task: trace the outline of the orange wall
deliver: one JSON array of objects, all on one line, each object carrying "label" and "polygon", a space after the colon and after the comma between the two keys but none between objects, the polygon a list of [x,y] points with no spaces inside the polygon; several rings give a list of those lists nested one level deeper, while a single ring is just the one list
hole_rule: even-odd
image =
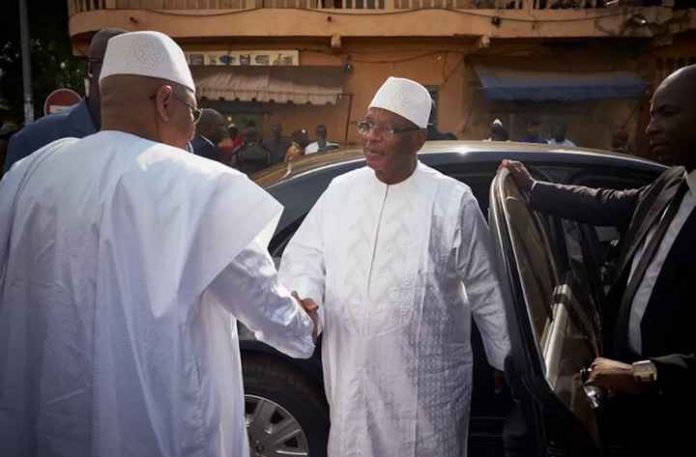
[{"label": "orange wall", "polygon": [[[388,76],[401,76],[416,80],[427,86],[436,86],[439,91],[437,110],[439,131],[455,133],[460,139],[482,139],[487,137],[490,124],[494,118],[500,118],[509,130],[513,139],[523,138],[527,118],[532,114],[542,119],[542,134],[548,138],[555,123],[562,122],[568,124],[568,138],[585,147],[609,148],[612,130],[624,126],[633,138],[642,128],[637,125],[640,114],[637,100],[610,100],[575,103],[492,103],[485,98],[474,70],[474,61],[492,65],[509,65],[545,70],[581,71],[619,69],[637,71],[637,65],[630,57],[604,52],[598,47],[559,52],[537,44],[521,43],[516,45],[492,44],[490,49],[480,51],[472,44],[453,43],[449,40],[403,40],[399,41],[383,41],[378,44],[363,42],[344,43],[344,47],[338,52],[325,45],[305,42],[288,42],[281,46],[273,44],[277,49],[300,49],[300,65],[351,65],[353,70],[347,73],[344,82],[344,93],[353,95],[344,97],[337,105],[319,106],[284,104],[268,104],[262,127],[266,135],[273,122],[282,122],[286,135],[296,128],[306,128],[312,137],[314,128],[319,123],[326,123],[332,140],[344,143],[348,116],[348,144],[358,144],[360,140],[355,124],[364,116],[371,97]],[[222,49],[237,49],[270,48],[268,44],[243,45],[226,43]],[[221,49],[221,45],[186,45],[186,50]]]}]

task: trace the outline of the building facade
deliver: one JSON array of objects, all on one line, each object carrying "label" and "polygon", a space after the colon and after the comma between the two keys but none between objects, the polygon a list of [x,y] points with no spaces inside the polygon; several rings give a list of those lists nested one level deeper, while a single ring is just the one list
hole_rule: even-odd
[{"label": "building facade", "polygon": [[429,88],[436,103],[432,121],[440,132],[450,132],[462,139],[486,139],[491,122],[498,117],[516,140],[524,137],[527,120],[537,117],[547,138],[558,124],[567,124],[569,138],[581,146],[609,149],[613,131],[626,129],[638,152],[646,151],[643,133],[648,116],[650,94],[668,72],[696,60],[696,11],[674,3],[657,6],[630,6],[597,0],[68,0],[70,11],[70,33],[75,53],[84,56],[91,36],[102,27],[119,27],[131,30],[160,30],[177,40],[188,55],[201,105],[214,107],[240,125],[252,121],[266,134],[273,123],[282,123],[285,133],[305,127],[311,134],[318,123],[327,125],[330,140],[352,145],[360,142],[356,129],[374,92],[389,75],[415,79]]}]

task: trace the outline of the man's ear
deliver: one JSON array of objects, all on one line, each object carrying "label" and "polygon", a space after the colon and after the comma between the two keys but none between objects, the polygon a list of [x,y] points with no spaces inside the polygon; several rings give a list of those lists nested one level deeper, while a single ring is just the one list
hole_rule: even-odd
[{"label": "man's ear", "polygon": [[155,98],[155,103],[157,115],[165,122],[169,121],[171,117],[170,110],[170,106],[172,102],[173,94],[173,90],[172,86],[168,85],[164,85],[159,87],[156,93]]}]

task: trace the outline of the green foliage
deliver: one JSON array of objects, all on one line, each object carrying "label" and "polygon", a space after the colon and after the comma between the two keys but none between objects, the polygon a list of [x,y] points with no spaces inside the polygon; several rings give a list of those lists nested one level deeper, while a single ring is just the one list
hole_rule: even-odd
[{"label": "green foliage", "polygon": [[[28,4],[32,69],[32,82],[35,117],[43,116],[43,104],[47,95],[55,89],[63,87],[72,88],[82,95],[84,91],[85,66],[83,59],[73,56],[68,29],[67,4],[66,0],[28,0]],[[20,121],[23,119],[23,101],[22,68],[19,25],[18,0],[9,0],[3,5],[4,9],[0,23],[0,108],[8,111],[10,116]]]}]

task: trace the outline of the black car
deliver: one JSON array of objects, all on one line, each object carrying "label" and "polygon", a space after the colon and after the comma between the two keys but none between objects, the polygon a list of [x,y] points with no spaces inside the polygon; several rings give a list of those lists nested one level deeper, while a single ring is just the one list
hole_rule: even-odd
[{"label": "black car", "polygon": [[[470,186],[484,214],[488,213],[504,286],[509,297],[507,313],[513,352],[505,363],[509,388],[496,394],[478,330],[472,325],[474,366],[469,443],[470,456],[503,456],[503,429],[505,425],[507,453],[526,455],[595,455],[603,445],[594,407],[602,401],[600,393],[584,389],[579,371],[601,353],[601,309],[611,266],[612,246],[620,234],[612,227],[590,227],[531,211],[507,171],[496,172],[502,159],[522,160],[534,175],[544,180],[611,188],[631,188],[647,184],[666,168],[662,165],[635,157],[593,150],[507,142],[427,142],[418,159],[425,164]],[[246,398],[246,416],[252,456],[291,455],[325,456],[330,416],[323,389],[319,349],[310,360],[294,360],[255,340],[250,332],[239,325]],[[255,180],[286,207],[268,250],[278,262],[285,247],[309,210],[334,177],[366,165],[360,150],[316,154],[287,166],[281,165],[255,175]]]}]

